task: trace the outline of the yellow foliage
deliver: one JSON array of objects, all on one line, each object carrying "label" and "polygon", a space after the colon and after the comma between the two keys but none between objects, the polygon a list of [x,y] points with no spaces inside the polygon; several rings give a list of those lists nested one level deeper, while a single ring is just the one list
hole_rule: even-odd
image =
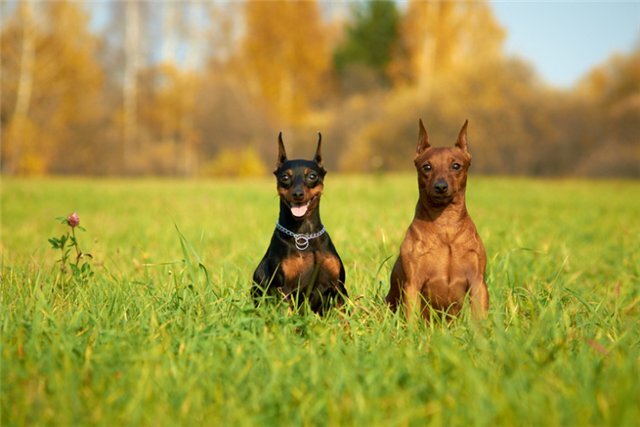
[{"label": "yellow foliage", "polygon": [[469,69],[482,62],[493,61],[500,57],[505,33],[493,16],[489,6],[485,1],[463,2],[455,2],[447,1],[429,2],[421,0],[411,0],[401,26],[399,42],[389,72],[396,84],[411,84],[423,89],[434,86],[436,80],[444,76],[451,76],[463,69]]},{"label": "yellow foliage", "polygon": [[327,88],[327,75],[330,65],[330,56],[327,42],[326,31],[322,24],[319,9],[316,1],[250,1],[245,5],[246,32],[240,54],[237,61],[251,89],[284,119],[295,121],[300,119],[309,109],[314,102],[322,99]]},{"label": "yellow foliage", "polygon": [[196,139],[189,123],[196,111],[196,98],[201,87],[201,80],[197,74],[180,70],[171,64],[163,64],[157,68],[152,69],[141,77],[146,81],[141,94],[142,101],[140,109],[141,120],[147,125],[156,140],[176,139],[183,143],[186,138],[192,141]]},{"label": "yellow foliage", "polygon": [[[342,17],[325,24],[318,1],[248,1],[214,8],[219,15],[209,23],[194,18],[212,8],[203,2],[180,2],[181,18],[160,31],[153,13],[141,13],[134,21],[122,20],[123,5],[110,4],[110,21],[102,34],[91,34],[89,13],[97,11],[91,2],[17,0],[0,28],[2,173],[13,174],[72,173],[129,173],[175,175],[250,176],[268,173],[260,154],[274,153],[273,135],[280,129],[306,136],[319,129],[327,139],[323,151],[326,166],[351,171],[397,170],[411,168],[418,117],[422,117],[435,144],[449,144],[465,118],[471,119],[469,131],[475,171],[487,173],[517,173],[548,174],[572,173],[639,176],[640,52],[615,56],[586,76],[578,90],[557,91],[543,85],[530,65],[506,56],[502,50],[505,33],[491,12],[491,4],[484,0],[466,2],[406,0],[398,34],[388,36],[396,46],[387,73],[391,81],[367,80],[368,73],[351,70],[348,79],[340,78],[331,50],[341,31],[349,31]],[[175,38],[175,54],[187,49],[189,62],[207,65],[192,68],[177,59],[158,64],[156,52]],[[135,87],[123,99],[122,59],[135,64]],[[129,49],[121,37],[133,28],[139,30],[139,48]],[[207,49],[193,45],[207,33]],[[291,149],[299,146],[292,136]],[[198,159],[210,159],[203,166]]]},{"label": "yellow foliage", "polygon": [[2,155],[4,159],[4,164],[6,169],[15,174],[35,175],[44,174],[47,169],[47,164],[46,141],[51,141],[51,136],[46,134],[31,120],[27,117],[21,116],[15,116],[2,131]]},{"label": "yellow foliage", "polygon": [[[67,158],[64,148],[73,135],[74,130],[98,119],[103,76],[103,72],[95,57],[97,38],[90,35],[87,29],[90,18],[81,6],[71,1],[41,3],[23,2],[2,32],[2,47],[0,51],[4,75],[12,77],[2,79],[2,92],[10,94],[2,104],[2,115],[7,118],[7,129],[3,131],[3,154],[8,155],[3,160],[4,170],[10,173],[44,173],[54,168],[58,157]],[[33,18],[37,9],[46,19],[46,26]]]},{"label": "yellow foliage", "polygon": [[229,177],[240,177],[263,176],[267,173],[267,168],[256,150],[251,148],[245,148],[240,150],[228,148],[225,148],[211,161],[202,166],[201,170],[201,174],[206,176]]}]

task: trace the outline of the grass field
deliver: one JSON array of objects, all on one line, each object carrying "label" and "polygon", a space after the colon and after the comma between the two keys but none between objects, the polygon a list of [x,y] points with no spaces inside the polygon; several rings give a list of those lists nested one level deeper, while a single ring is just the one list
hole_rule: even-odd
[{"label": "grass field", "polygon": [[[322,205],[322,218],[347,268],[347,287],[354,301],[350,317],[289,314],[284,306],[254,307],[247,296],[252,272],[267,246],[277,215],[275,184],[269,179],[255,181],[71,180],[2,180],[1,388],[1,425],[129,425],[144,426],[201,425],[340,425],[365,426],[482,425],[589,425],[634,426],[640,417],[640,182],[532,180],[470,176],[467,203],[488,251],[489,320],[477,325],[467,315],[450,325],[409,325],[383,307],[389,271],[414,210],[416,193],[415,176],[351,177],[328,175]],[[59,273],[58,255],[46,240],[66,231],[55,218],[77,211],[86,230],[77,234],[81,249],[92,254],[93,277],[84,282],[71,282]]]}]

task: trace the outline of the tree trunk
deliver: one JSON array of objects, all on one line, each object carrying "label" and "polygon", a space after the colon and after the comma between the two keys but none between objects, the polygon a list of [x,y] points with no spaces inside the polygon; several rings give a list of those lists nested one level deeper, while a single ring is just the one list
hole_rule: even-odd
[{"label": "tree trunk", "polygon": [[140,30],[139,5],[137,1],[129,0],[126,4],[125,51],[125,64],[123,88],[123,107],[124,111],[123,124],[123,164],[127,173],[132,172],[132,156],[134,155],[138,137],[137,98],[138,88],[137,81],[139,66],[139,44]]},{"label": "tree trunk", "polygon": [[29,0],[22,0],[19,6],[19,13],[23,31],[21,44],[20,67],[14,114],[12,120],[12,139],[11,143],[13,147],[5,172],[9,174],[15,174],[19,169],[22,158],[24,145],[25,131],[24,127],[30,110],[33,86],[33,77],[35,57],[35,35],[33,29],[33,13],[32,6]]}]

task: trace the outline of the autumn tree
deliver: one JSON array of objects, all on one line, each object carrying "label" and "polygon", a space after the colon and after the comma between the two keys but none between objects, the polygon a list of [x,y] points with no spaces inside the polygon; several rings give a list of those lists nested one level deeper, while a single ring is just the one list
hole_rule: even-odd
[{"label": "autumn tree", "polygon": [[158,28],[161,42],[158,47],[161,54],[159,62],[137,72],[138,83],[137,88],[138,95],[137,110],[138,126],[145,137],[139,136],[138,149],[146,154],[134,168],[140,171],[151,172],[155,174],[177,174],[194,177],[198,170],[197,151],[200,139],[199,133],[195,127],[196,97],[202,85],[202,76],[196,66],[199,60],[198,39],[202,28],[193,24],[193,16],[206,10],[203,5],[193,2],[165,3],[155,11],[160,13],[162,25]]},{"label": "autumn tree", "polygon": [[578,169],[578,173],[602,176],[621,176],[640,177],[640,112],[640,45],[639,43],[629,55],[618,54],[592,70],[581,82],[578,88],[581,104],[593,105],[596,111],[597,120],[600,124],[594,133],[589,147],[581,147],[590,154],[584,158]]},{"label": "autumn tree", "polygon": [[454,2],[446,1],[430,2],[419,0],[410,0],[403,18],[400,31],[400,41],[396,48],[394,59],[390,67],[390,72],[396,83],[410,84],[426,90],[435,80],[444,76],[450,76],[462,68],[474,66],[480,62],[487,62],[501,58],[504,32],[495,19],[488,4],[484,1],[472,2]]},{"label": "autumn tree", "polygon": [[35,48],[37,34],[33,6],[30,2],[22,1],[18,4],[16,14],[2,33],[2,47],[0,51],[2,60],[2,93],[14,95],[2,97],[2,138],[4,142],[2,149],[2,172],[11,174],[19,172],[32,171],[42,172],[44,168],[44,162],[36,144],[38,131],[29,116],[31,107],[34,78]]},{"label": "autumn tree", "polygon": [[288,121],[299,121],[316,103],[322,100],[326,89],[330,62],[324,27],[318,6],[316,1],[250,1],[245,4],[245,31],[240,51],[235,58],[236,68],[255,97],[264,101],[267,108],[275,110],[277,116]]},{"label": "autumn tree", "polygon": [[137,171],[163,175],[181,175],[192,176],[197,174],[196,151],[200,136],[194,126],[197,94],[201,86],[201,77],[192,70],[181,70],[173,63],[164,63],[141,72],[140,76],[138,121],[140,130],[144,130],[144,137],[139,140],[138,152],[145,153],[133,165]]},{"label": "autumn tree", "polygon": [[100,97],[103,75],[95,57],[97,41],[88,31],[89,17],[81,5],[73,2],[57,2],[38,4],[23,0],[18,5],[14,16],[2,32],[2,91],[4,95],[2,105],[3,171],[7,173],[38,173],[90,169],[90,160],[86,155],[90,142],[79,137],[89,128],[96,125],[100,119]]}]

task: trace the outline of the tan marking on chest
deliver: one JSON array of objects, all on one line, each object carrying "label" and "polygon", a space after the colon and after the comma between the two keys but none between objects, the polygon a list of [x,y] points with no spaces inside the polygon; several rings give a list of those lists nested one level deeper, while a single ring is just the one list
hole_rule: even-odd
[{"label": "tan marking on chest", "polygon": [[331,276],[336,278],[340,276],[341,267],[341,263],[338,258],[334,255],[329,253],[322,253],[317,255],[317,264],[319,265],[331,275]]},{"label": "tan marking on chest", "polygon": [[310,273],[314,268],[319,268],[327,273],[329,277],[336,278],[340,277],[341,265],[340,260],[334,255],[330,253],[324,253],[301,253],[284,259],[281,263],[281,268],[286,280],[296,280],[306,278],[307,273]]},{"label": "tan marking on chest", "polygon": [[301,253],[289,257],[282,260],[281,265],[282,270],[285,278],[289,280],[297,278],[310,268],[313,266],[313,258],[312,254]]}]

